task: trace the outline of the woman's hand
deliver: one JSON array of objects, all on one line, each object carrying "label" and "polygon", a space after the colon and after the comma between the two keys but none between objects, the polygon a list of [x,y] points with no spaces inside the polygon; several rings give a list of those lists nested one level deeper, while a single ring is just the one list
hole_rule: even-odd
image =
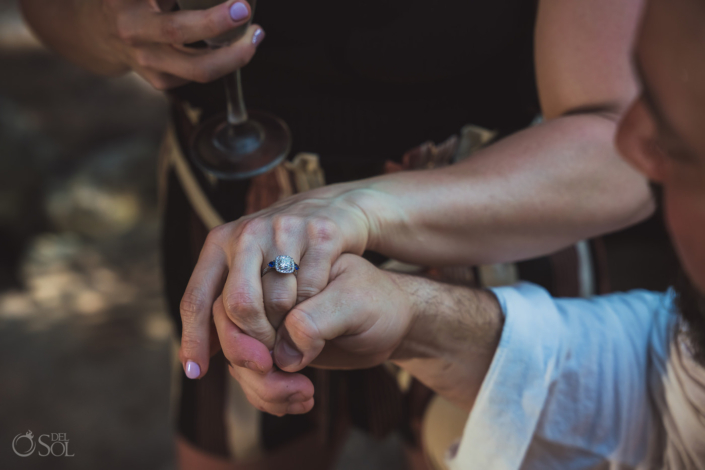
[{"label": "woman's hand", "polygon": [[222,299],[218,298],[213,307],[213,318],[218,340],[222,346],[225,356],[228,361],[230,373],[240,384],[250,403],[261,411],[280,416],[287,414],[298,414],[310,411],[314,403],[313,397],[314,389],[312,382],[302,374],[292,374],[272,368],[273,360],[268,348],[258,341],[245,334],[229,320],[224,310]]},{"label": "woman's hand", "polygon": [[[188,376],[195,379],[206,373],[209,356],[211,310],[221,307],[220,302],[227,317],[241,331],[262,343],[270,350],[274,347],[277,329],[285,316],[294,306],[322,291],[329,282],[332,264],[344,253],[362,254],[368,245],[372,223],[359,203],[369,197],[366,190],[359,190],[349,183],[325,187],[284,200],[263,211],[216,228],[208,236],[181,303],[181,314],[183,326],[181,358]],[[262,269],[279,255],[291,256],[300,266],[297,275],[271,272],[262,277]],[[272,364],[257,362],[258,358],[251,358],[256,369],[268,371]],[[221,341],[226,356],[228,346]]]},{"label": "woman's hand", "polygon": [[123,61],[157,89],[167,89],[191,81],[206,83],[217,79],[246,65],[255,53],[256,42],[262,39],[263,33],[255,34],[259,27],[253,25],[240,40],[230,46],[214,50],[197,49],[182,47],[186,44],[216,37],[247,22],[250,15],[250,6],[245,0],[229,1],[206,10],[167,12],[166,6],[171,7],[174,1],[140,0],[103,0],[103,15],[112,36],[108,39],[111,49],[120,54]]},{"label": "woman's hand", "polygon": [[243,0],[230,0],[206,10],[181,11],[171,12],[176,0],[21,0],[25,17],[46,45],[78,64],[100,74],[113,75],[133,70],[159,90],[169,89],[192,81],[204,83],[215,80],[244,66],[250,61],[264,34],[259,26],[251,25],[240,40],[228,46],[216,50],[187,48],[186,44],[216,37],[247,22],[251,14],[249,4]]}]

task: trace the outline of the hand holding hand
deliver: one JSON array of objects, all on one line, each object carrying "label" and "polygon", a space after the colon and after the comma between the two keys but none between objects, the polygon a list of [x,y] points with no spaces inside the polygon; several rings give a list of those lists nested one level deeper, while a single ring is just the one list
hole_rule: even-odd
[{"label": "hand holding hand", "polygon": [[250,403],[261,411],[280,416],[287,414],[298,414],[310,411],[314,403],[313,397],[314,387],[310,380],[301,374],[292,374],[278,370],[274,365],[269,349],[258,341],[248,336],[232,323],[225,313],[222,300],[218,298],[213,309],[213,317],[218,336],[226,358],[228,360],[230,373],[240,384]]},{"label": "hand holding hand", "polygon": [[216,301],[213,314],[221,345],[231,367],[231,374],[238,380],[250,402],[259,409],[276,415],[306,413],[313,407],[313,384],[304,375],[284,371],[298,371],[309,364],[340,369],[368,368],[380,364],[391,357],[410,327],[412,319],[409,297],[394,280],[395,275],[379,270],[362,258],[352,255],[342,255],[331,268],[331,282],[322,292],[299,305],[287,315],[279,329],[277,341],[273,356],[276,363],[283,371],[273,368],[269,351],[263,344],[246,335],[227,318],[221,302]]},{"label": "hand holding hand", "polygon": [[[370,230],[370,221],[359,205],[360,196],[348,185],[333,185],[286,199],[262,211],[216,228],[208,236],[182,300],[181,313],[183,326],[181,360],[186,368],[189,362],[198,363],[200,374],[206,374],[209,358],[210,331],[209,326],[214,303],[222,303],[227,318],[244,333],[261,342],[270,350],[274,347],[277,329],[285,315],[297,304],[321,292],[331,279],[331,266],[342,253],[362,254],[367,246]],[[279,255],[290,255],[300,266],[297,276],[274,272],[261,276],[262,269]],[[223,351],[228,355],[227,346],[223,343]],[[257,363],[264,370],[267,364]],[[222,295],[222,302],[215,299]]]}]

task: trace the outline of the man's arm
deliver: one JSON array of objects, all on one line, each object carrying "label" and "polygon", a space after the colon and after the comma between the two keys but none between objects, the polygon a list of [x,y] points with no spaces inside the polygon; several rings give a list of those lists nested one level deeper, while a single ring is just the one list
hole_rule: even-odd
[{"label": "man's arm", "polygon": [[412,321],[404,338],[389,359],[406,370],[427,386],[465,410],[470,411],[486,374],[489,369],[501,336],[504,320],[504,316],[494,295],[489,291],[445,284],[413,276],[392,274],[392,279],[411,300]]},{"label": "man's arm", "polygon": [[571,462],[582,461],[587,469],[615,464],[636,468],[646,456],[647,447],[659,425],[652,404],[663,397],[662,383],[674,319],[671,300],[662,294],[640,291],[583,299],[554,299],[542,288],[529,284],[492,289],[492,292],[447,285],[428,280],[381,272],[359,258],[344,254],[333,268],[334,277],[323,292],[296,307],[281,327],[273,358],[282,369],[294,372],[310,363],[332,368],[366,368],[390,358],[440,394],[467,410],[472,409],[459,451],[458,468],[520,468],[523,462],[531,462],[527,468],[567,468]]},{"label": "man's arm", "polygon": [[[323,368],[359,369],[372,367],[392,359],[440,394],[469,410],[489,368],[502,331],[503,316],[496,298],[488,291],[448,285],[417,277],[381,271],[362,258],[352,255],[342,255],[333,266],[331,282],[323,292],[299,305],[287,316],[278,332],[276,345],[271,356],[266,346],[246,335],[228,320],[221,302],[215,304],[213,311],[217,333],[225,355],[231,365],[230,372],[240,383],[252,404],[265,411],[275,414],[308,412],[312,407],[313,386],[305,377],[295,373],[310,364]],[[272,367],[273,359],[281,370]]]}]

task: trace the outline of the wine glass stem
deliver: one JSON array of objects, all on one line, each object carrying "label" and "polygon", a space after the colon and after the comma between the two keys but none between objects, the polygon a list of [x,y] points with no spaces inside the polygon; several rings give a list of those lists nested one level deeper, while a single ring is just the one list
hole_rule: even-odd
[{"label": "wine glass stem", "polygon": [[248,117],[244,101],[241,82],[241,76],[239,69],[235,73],[224,76],[227,105],[227,119],[229,124],[233,126],[241,124],[247,121]]}]

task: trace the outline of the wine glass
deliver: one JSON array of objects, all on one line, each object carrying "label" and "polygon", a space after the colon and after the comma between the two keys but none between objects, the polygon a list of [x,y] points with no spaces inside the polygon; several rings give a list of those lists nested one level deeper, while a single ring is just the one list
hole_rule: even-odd
[{"label": "wine glass", "polygon": [[[291,144],[291,135],[288,127],[284,121],[268,113],[251,110],[249,115],[244,103],[240,70],[224,77],[227,105],[227,112],[216,115],[202,122],[195,130],[190,141],[190,157],[204,171],[220,179],[236,180],[249,178],[267,171],[279,164],[288,154]],[[228,45],[240,39],[248,29],[256,6],[256,0],[247,0],[251,8],[250,22],[205,42],[213,49]],[[188,10],[208,9],[227,0],[177,0],[180,8]]]}]

